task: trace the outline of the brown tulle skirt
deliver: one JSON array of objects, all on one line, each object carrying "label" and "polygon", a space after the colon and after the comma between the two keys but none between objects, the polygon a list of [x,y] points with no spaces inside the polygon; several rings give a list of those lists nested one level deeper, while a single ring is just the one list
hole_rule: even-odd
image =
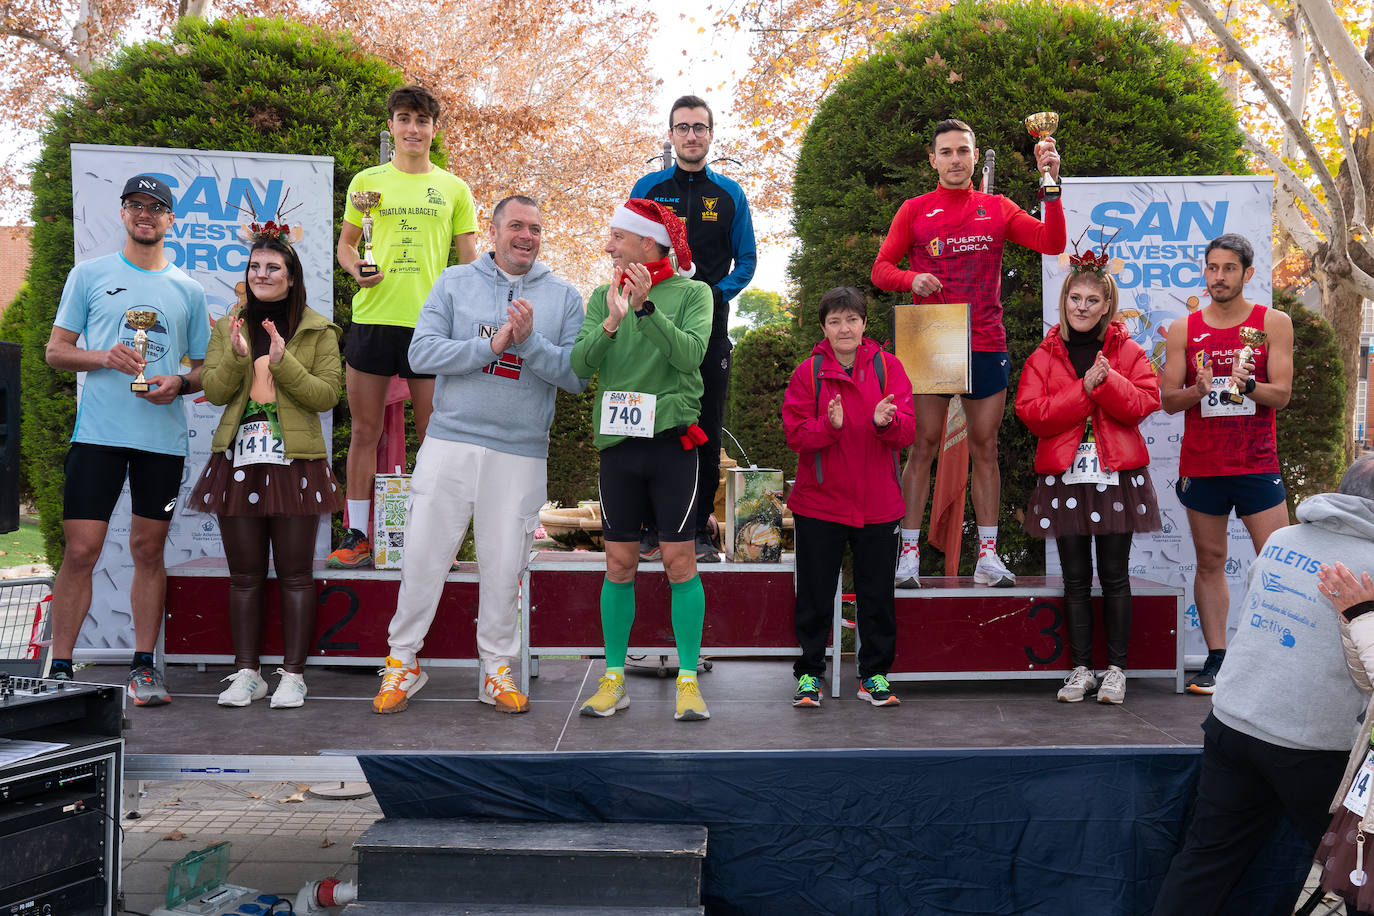
[{"label": "brown tulle skirt", "polygon": [[1146,532],[1160,530],[1162,526],[1156,496],[1147,468],[1119,471],[1119,484],[1064,484],[1058,475],[1039,474],[1025,517],[1024,529],[1030,536],[1040,538]]},{"label": "brown tulle skirt", "polygon": [[187,502],[187,509],[211,514],[250,517],[309,515],[339,511],[345,504],[345,494],[325,459],[293,459],[289,465],[257,464],[234,468],[231,452],[215,452],[209,458]]},{"label": "brown tulle skirt", "polygon": [[1315,856],[1316,862],[1324,867],[1320,885],[1324,890],[1341,896],[1346,900],[1356,904],[1361,912],[1374,910],[1374,835],[1366,834],[1363,868],[1369,876],[1363,887],[1356,887],[1349,876],[1355,867],[1357,855],[1356,831],[1362,817],[1342,805],[1333,816],[1331,823],[1319,844]]}]

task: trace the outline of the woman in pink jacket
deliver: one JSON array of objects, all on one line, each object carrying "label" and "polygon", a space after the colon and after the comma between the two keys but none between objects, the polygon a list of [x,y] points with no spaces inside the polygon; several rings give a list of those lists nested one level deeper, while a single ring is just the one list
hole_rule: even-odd
[{"label": "woman in pink jacket", "polygon": [[[1159,382],[1146,354],[1115,318],[1119,297],[1104,250],[1098,258],[1090,251],[1075,257],[1060,294],[1060,319],[1027,361],[1021,376],[1014,409],[1038,440],[1035,461],[1037,481],[1025,519],[1025,529],[1032,537],[1056,538],[1065,589],[1064,605],[1073,667],[1056,699],[1076,703],[1096,689],[1098,702],[1118,704],[1124,702],[1126,657],[1131,615],[1129,556],[1133,534],[1161,528],[1156,499],[1148,469],[1149,455],[1138,425],[1160,406]],[[1091,601],[1094,540],[1108,651],[1108,666],[1099,683],[1092,664],[1093,615]]]},{"label": "woman in pink jacket", "polygon": [[820,300],[819,317],[825,336],[792,374],[782,409],[787,445],[799,454],[796,480],[788,501],[795,523],[797,598],[793,620],[802,654],[793,667],[798,680],[793,706],[818,708],[835,591],[845,547],[851,546],[860,640],[858,697],[877,706],[898,706],[887,679],[895,651],[894,577],[899,541],[897,524],[905,510],[900,488],[899,450],[912,444],[915,433],[912,390],[902,363],[865,335],[867,307],[864,294],[852,286],[829,290]]}]

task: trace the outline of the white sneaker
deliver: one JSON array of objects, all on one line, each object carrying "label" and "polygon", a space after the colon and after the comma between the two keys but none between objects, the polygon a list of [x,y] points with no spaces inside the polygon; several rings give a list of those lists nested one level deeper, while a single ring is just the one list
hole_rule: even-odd
[{"label": "white sneaker", "polygon": [[270,702],[270,708],[293,708],[302,706],[307,692],[303,674],[292,673],[278,668],[277,673],[282,676]]},{"label": "white sneaker", "polygon": [[920,589],[919,572],[919,546],[903,541],[899,554],[895,577],[895,588]]},{"label": "white sneaker", "polygon": [[1097,687],[1097,682],[1094,672],[1086,666],[1077,666],[1065,679],[1064,684],[1057,693],[1057,700],[1061,702],[1081,702],[1087,694]]},{"label": "white sneaker", "polygon": [[1098,703],[1115,704],[1121,705],[1124,701],[1126,679],[1123,670],[1115,666],[1109,666],[1103,675],[1097,695]]},{"label": "white sneaker", "polygon": [[267,692],[267,684],[258,670],[244,668],[223,679],[230,682],[230,686],[219,694],[217,703],[222,706],[241,707],[248,706],[252,701],[263,698]]},{"label": "white sneaker", "polygon": [[999,556],[994,551],[980,556],[975,567],[973,578],[976,584],[998,587],[1013,587],[1015,583],[1015,575],[1011,573]]}]

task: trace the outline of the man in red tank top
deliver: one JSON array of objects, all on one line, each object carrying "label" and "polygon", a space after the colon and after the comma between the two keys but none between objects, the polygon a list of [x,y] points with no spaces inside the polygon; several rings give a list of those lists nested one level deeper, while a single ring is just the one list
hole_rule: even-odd
[{"label": "man in red tank top", "polygon": [[[874,264],[870,280],[880,289],[912,292],[914,302],[968,302],[971,308],[972,391],[963,396],[972,469],[972,501],[979,531],[979,555],[974,577],[978,585],[1013,586],[1016,579],[996,553],[997,523],[1000,499],[997,435],[1004,411],[1010,364],[1000,298],[1003,247],[1008,240],[1046,254],[1059,254],[1066,246],[1064,211],[1058,198],[1044,201],[1043,224],[1005,197],[981,192],[973,188],[973,174],[978,158],[974,134],[966,123],[950,118],[934,126],[929,161],[939,178],[936,191],[909,199],[899,208]],[[906,508],[896,580],[897,588],[919,588],[919,531],[929,494],[931,466],[941,447],[949,401],[944,395],[915,395],[916,437],[901,479]],[[1057,181],[1060,159],[1052,139],[1041,140],[1035,147],[1037,170],[1048,168]],[[898,267],[903,257],[909,262],[906,271]]]},{"label": "man in red tank top", "polygon": [[[1254,272],[1252,245],[1240,235],[1225,234],[1210,242],[1205,253],[1205,276],[1211,303],[1184,319],[1173,323],[1168,332],[1161,390],[1162,409],[1171,414],[1186,410],[1176,492],[1188,515],[1196,556],[1194,598],[1209,654],[1201,672],[1188,682],[1190,692],[1211,695],[1225,652],[1229,592],[1225,576],[1228,522],[1232,508],[1247,528],[1257,554],[1273,531],[1290,524],[1277,457],[1275,411],[1287,405],[1291,393],[1293,331],[1290,318],[1280,311],[1247,302],[1242,291]],[[1243,362],[1243,328],[1262,330],[1266,337]],[[1242,396],[1240,404],[1229,404],[1223,395],[1232,383]]]}]

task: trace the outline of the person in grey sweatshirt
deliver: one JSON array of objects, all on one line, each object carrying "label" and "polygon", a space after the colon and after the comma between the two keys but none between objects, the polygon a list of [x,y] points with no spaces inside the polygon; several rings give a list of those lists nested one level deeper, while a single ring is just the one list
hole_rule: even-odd
[{"label": "person in grey sweatshirt", "polygon": [[[1303,501],[1297,510],[1298,524],[1274,531],[1251,566],[1237,630],[1224,668],[1218,674],[1212,712],[1203,724],[1204,744],[1195,811],[1183,847],[1171,864],[1154,909],[1155,916],[1201,916],[1217,912],[1285,813],[1314,851],[1329,823],[1328,803],[1340,783],[1366,701],[1348,673],[1338,619],[1318,586],[1320,566],[1340,563],[1355,569],[1368,568],[1374,555],[1374,458],[1356,461],[1345,474],[1336,493],[1315,495]],[[1301,891],[1301,879],[1293,887],[1287,913]]]},{"label": "person in grey sweatshirt", "polygon": [[416,659],[433,620],[448,570],[472,520],[480,581],[477,639],[480,660],[479,699],[506,713],[526,712],[529,700],[518,689],[511,672],[520,648],[517,611],[518,588],[546,494],[546,463],[557,388],[579,393],[587,383],[571,370],[571,350],[584,316],[582,300],[575,288],[537,261],[543,227],[538,203],[529,197],[511,196],[497,203],[490,228],[492,248],[473,262],[443,270],[421,310],[408,356],[414,370],[436,375],[432,414],[411,481],[411,498],[405,524],[402,582],[389,632],[389,650],[373,709],[379,713],[399,713],[427,680]]}]

